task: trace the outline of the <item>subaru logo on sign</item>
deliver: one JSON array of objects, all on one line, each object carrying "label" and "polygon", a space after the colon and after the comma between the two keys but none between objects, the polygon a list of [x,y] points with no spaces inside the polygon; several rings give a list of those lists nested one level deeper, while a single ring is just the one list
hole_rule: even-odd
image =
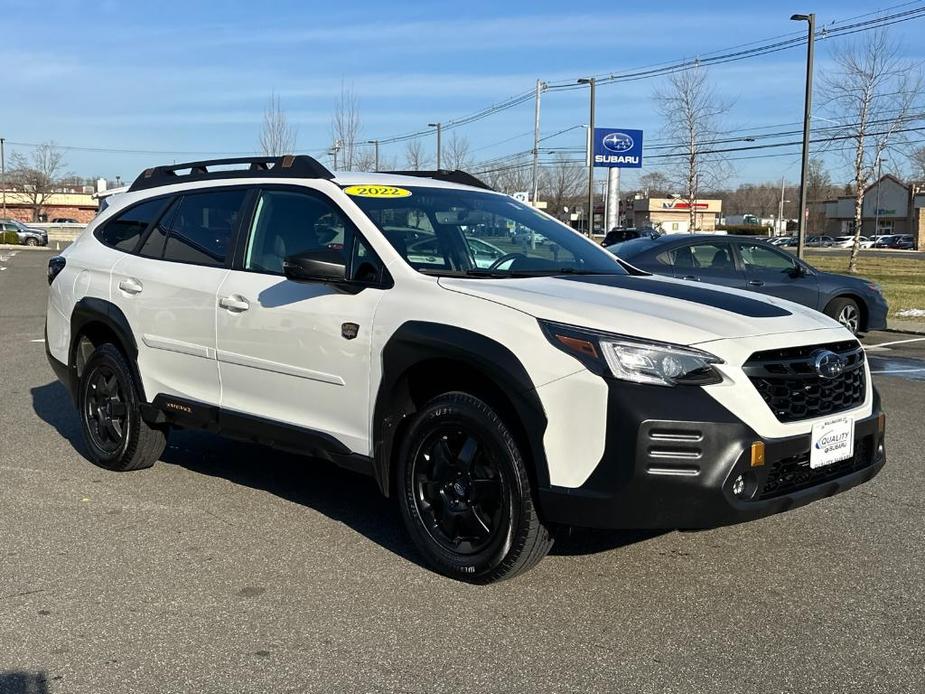
[{"label": "subaru logo on sign", "polygon": [[845,358],[828,350],[821,350],[814,353],[813,360],[813,365],[815,370],[819,376],[825,379],[832,379],[842,374],[847,364]]},{"label": "subaru logo on sign", "polygon": [[634,140],[627,134],[620,132],[612,132],[604,137],[602,141],[604,147],[610,151],[620,153],[632,150],[634,146]]},{"label": "subaru logo on sign", "polygon": [[641,130],[603,128],[595,128],[593,143],[593,166],[598,167],[623,168],[640,168],[642,164],[643,134]]}]

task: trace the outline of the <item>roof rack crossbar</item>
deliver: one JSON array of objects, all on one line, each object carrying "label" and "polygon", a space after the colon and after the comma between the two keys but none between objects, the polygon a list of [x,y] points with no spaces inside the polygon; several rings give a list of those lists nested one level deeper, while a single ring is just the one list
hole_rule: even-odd
[{"label": "roof rack crossbar", "polygon": [[391,171],[379,172],[389,174],[420,177],[471,186],[488,190],[493,190],[490,186],[480,179],[471,174],[461,170],[451,170],[442,169],[438,170],[404,171]]},{"label": "roof rack crossbar", "polygon": [[[129,187],[129,191],[134,191],[183,182],[250,177],[311,178],[333,179],[335,175],[313,157],[306,155],[283,155],[281,156],[262,156],[230,158],[181,163],[151,167],[142,172]],[[231,169],[217,169],[213,168],[227,165],[247,164],[247,168]],[[177,173],[188,169],[189,173]]]}]

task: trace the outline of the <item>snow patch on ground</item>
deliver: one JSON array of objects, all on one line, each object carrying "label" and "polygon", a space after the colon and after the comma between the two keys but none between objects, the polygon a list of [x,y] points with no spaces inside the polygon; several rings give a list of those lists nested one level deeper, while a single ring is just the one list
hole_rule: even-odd
[{"label": "snow patch on ground", "polygon": [[913,309],[904,309],[897,312],[896,315],[897,318],[925,318],[925,309],[911,308]]}]

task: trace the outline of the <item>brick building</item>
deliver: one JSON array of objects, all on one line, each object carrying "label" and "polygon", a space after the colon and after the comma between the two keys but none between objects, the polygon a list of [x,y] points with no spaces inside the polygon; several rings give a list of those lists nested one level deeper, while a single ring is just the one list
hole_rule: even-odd
[{"label": "brick building", "polygon": [[14,218],[26,223],[37,221],[50,221],[57,218],[71,218],[83,223],[90,222],[97,213],[98,202],[91,193],[66,192],[49,194],[42,207],[39,220],[33,220],[33,208],[29,197],[19,192],[7,190],[5,194],[5,212],[0,202],[0,218]]}]

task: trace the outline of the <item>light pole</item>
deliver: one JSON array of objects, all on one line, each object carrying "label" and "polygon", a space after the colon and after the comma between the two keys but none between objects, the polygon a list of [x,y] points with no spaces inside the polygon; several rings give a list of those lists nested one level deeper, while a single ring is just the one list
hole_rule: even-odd
[{"label": "light pole", "polygon": [[806,218],[809,148],[811,121],[812,91],[815,29],[815,13],[808,14],[795,14],[790,17],[791,21],[806,21],[808,25],[806,77],[805,88],[803,134],[799,218],[797,252],[798,257],[802,259],[804,255],[804,246],[806,230]]},{"label": "light pole", "polygon": [[374,145],[374,172],[379,170],[379,140],[371,140],[367,142]]},{"label": "light pole", "polygon": [[591,238],[593,231],[594,184],[593,140],[594,137],[595,119],[595,78],[582,78],[577,81],[578,84],[588,84],[590,89],[590,96],[589,111],[590,109],[587,146],[588,180],[588,218],[587,235]]},{"label": "light pole", "polygon": [[439,121],[435,123],[429,123],[427,127],[432,127],[436,129],[436,168],[439,172],[441,168],[441,133],[442,125]]},{"label": "light pole", "polygon": [[5,218],[6,215],[6,189],[5,166],[5,152],[4,148],[5,138],[0,137],[0,187],[2,187],[2,213]]}]

